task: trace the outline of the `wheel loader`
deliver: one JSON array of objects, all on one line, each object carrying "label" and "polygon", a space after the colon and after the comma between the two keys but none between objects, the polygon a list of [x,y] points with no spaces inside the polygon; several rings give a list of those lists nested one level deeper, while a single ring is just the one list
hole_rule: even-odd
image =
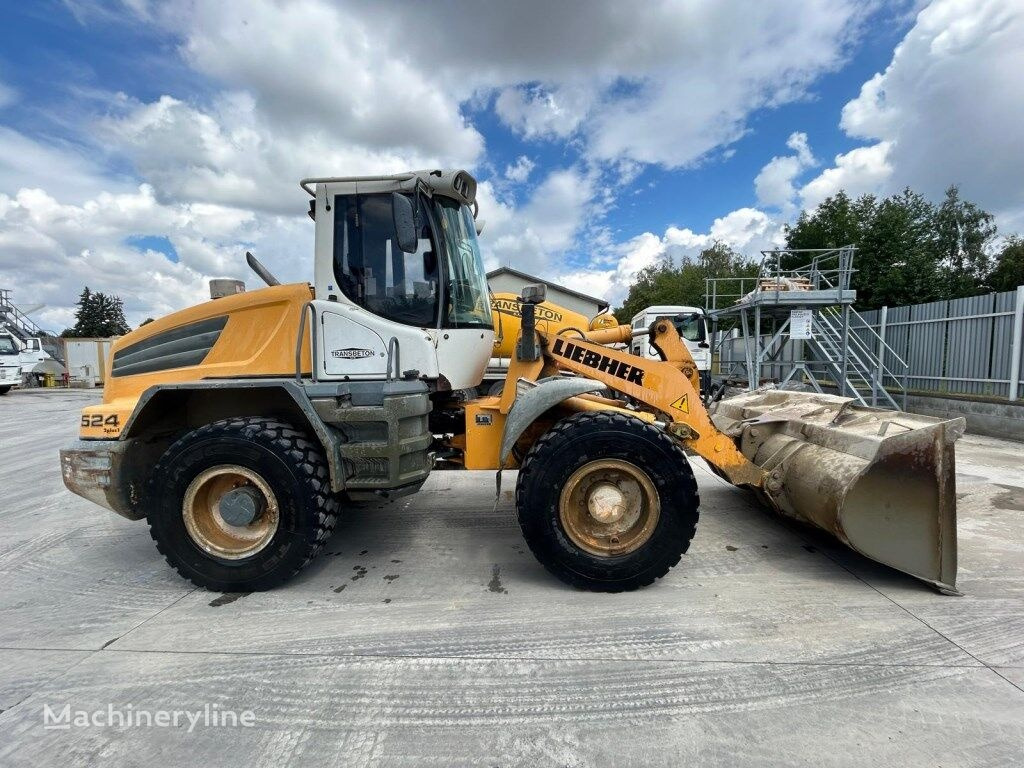
[{"label": "wheel loader", "polygon": [[[367,499],[394,498],[417,491],[436,467],[497,471],[518,468],[515,501],[523,536],[540,563],[562,581],[588,590],[616,592],[649,585],[678,563],[697,530],[699,497],[690,462],[701,460],[729,483],[748,490],[776,512],[826,530],[853,549],[946,591],[955,591],[956,563],[954,444],[964,421],[945,421],[861,407],[842,397],[777,391],[740,395],[705,409],[693,360],[669,319],[647,327],[559,327],[543,321],[544,287],[528,285],[517,299],[515,344],[500,394],[466,398],[481,383],[496,337],[476,228],[476,181],[464,170],[430,170],[386,176],[304,179],[315,227],[314,283],[281,284],[250,254],[250,264],[268,287],[222,297],[156,320],[114,342],[102,402],[82,409],[79,440],[61,452],[63,480],[70,490],[131,520],[145,519],[158,548],[183,577],[214,591],[269,589],[290,579],[317,555],[346,505]],[[629,342],[645,336],[659,360],[630,354]]]}]

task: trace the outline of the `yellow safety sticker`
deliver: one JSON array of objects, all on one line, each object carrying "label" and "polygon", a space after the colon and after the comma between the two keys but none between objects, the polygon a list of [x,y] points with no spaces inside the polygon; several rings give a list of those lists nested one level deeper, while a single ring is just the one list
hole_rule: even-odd
[{"label": "yellow safety sticker", "polygon": [[689,414],[688,394],[684,394],[670,405],[672,407],[684,413]]}]

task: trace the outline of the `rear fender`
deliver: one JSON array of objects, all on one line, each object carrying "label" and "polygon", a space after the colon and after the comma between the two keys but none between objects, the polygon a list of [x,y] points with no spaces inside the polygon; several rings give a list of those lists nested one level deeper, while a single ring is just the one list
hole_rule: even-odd
[{"label": "rear fender", "polygon": [[[152,386],[143,393],[120,435],[121,440],[142,437],[155,433],[196,427],[211,420],[265,412],[266,404],[272,401],[283,417],[304,422],[295,425],[310,429],[322,445],[329,467],[332,489],[338,491],[345,489],[345,470],[340,457],[340,436],[326,425],[317,413],[303,388],[292,379],[257,380],[213,380]],[[262,404],[258,409],[251,406],[256,402]]]}]

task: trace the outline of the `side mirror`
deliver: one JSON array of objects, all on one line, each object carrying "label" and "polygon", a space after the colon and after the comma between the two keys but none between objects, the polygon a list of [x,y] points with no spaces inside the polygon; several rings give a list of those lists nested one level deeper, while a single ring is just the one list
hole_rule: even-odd
[{"label": "side mirror", "polygon": [[395,192],[392,196],[392,209],[394,230],[399,248],[406,253],[415,253],[418,247],[418,233],[415,221],[415,215],[412,201],[408,196]]}]

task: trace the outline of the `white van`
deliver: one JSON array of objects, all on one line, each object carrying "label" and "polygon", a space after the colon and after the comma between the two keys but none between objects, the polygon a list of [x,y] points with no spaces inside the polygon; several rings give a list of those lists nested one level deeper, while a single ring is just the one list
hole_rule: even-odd
[{"label": "white van", "polygon": [[[657,305],[646,308],[632,318],[631,327],[635,330],[647,328],[657,320],[666,319],[673,323],[694,360],[700,377],[702,394],[710,389],[710,377],[711,357],[706,315],[703,308],[698,307],[674,305]],[[645,335],[633,339],[631,346],[631,353],[649,359],[661,359],[649,342]]]},{"label": "white van", "polygon": [[0,336],[0,395],[6,395],[12,388],[21,386],[22,365],[21,360],[22,348],[19,340],[10,333],[2,332]]}]

